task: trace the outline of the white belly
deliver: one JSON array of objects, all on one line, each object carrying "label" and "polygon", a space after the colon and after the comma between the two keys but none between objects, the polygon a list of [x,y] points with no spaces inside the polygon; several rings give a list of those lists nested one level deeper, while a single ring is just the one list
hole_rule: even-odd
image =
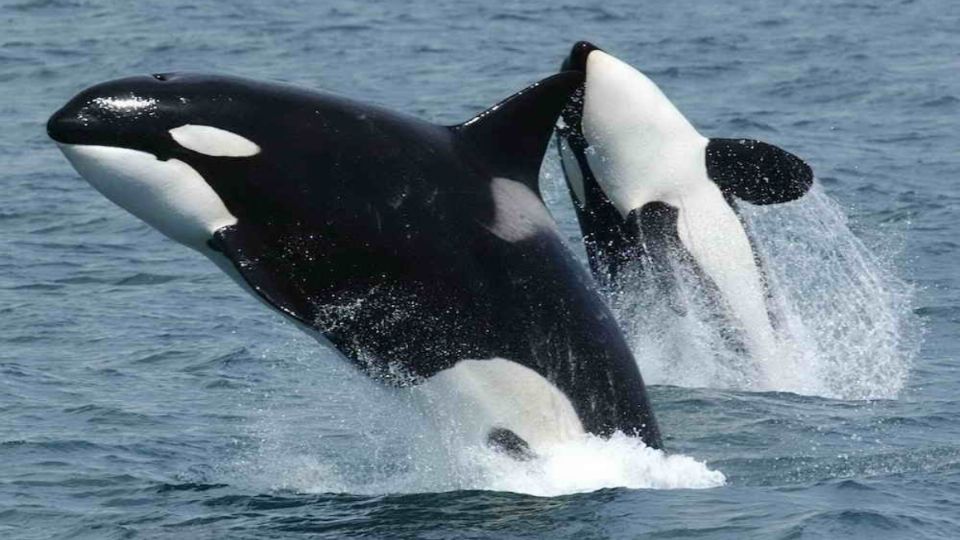
[{"label": "white belly", "polygon": [[462,360],[452,367],[438,373],[418,387],[426,397],[429,407],[438,411],[447,421],[457,423],[453,428],[470,443],[479,444],[484,443],[492,428],[508,429],[527,442],[534,451],[568,441],[582,438],[585,433],[579,418],[568,398],[554,385],[534,371],[515,362],[499,358],[487,360]]}]

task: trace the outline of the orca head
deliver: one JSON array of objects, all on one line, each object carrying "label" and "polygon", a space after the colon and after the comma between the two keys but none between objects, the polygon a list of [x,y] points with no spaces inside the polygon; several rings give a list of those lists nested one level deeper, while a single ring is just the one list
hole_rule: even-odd
[{"label": "orca head", "polygon": [[79,173],[106,197],[178,242],[202,251],[214,231],[237,221],[223,194],[210,177],[211,164],[228,163],[233,171],[259,156],[261,148],[252,132],[251,114],[256,114],[249,86],[239,79],[200,75],[171,73],[124,78],[95,85],[79,93],[49,119],[46,130]]},{"label": "orca head", "polygon": [[625,219],[634,210],[653,200],[665,200],[687,183],[705,178],[702,156],[706,141],[653,82],[641,72],[588,42],[578,42],[563,63],[563,69],[577,70],[586,74],[582,88],[568,103],[563,112],[564,126],[559,130],[561,141],[571,148],[571,156],[564,158],[564,168],[575,196],[582,201],[589,190],[591,179]]}]

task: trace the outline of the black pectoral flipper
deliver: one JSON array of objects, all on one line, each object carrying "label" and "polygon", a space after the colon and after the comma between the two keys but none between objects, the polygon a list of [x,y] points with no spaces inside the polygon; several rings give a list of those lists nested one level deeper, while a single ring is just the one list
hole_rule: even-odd
[{"label": "black pectoral flipper", "polygon": [[217,230],[208,242],[210,248],[221,253],[231,261],[234,267],[250,288],[258,294],[268,304],[299,322],[311,327],[315,327],[316,309],[308,291],[303,290],[300,283],[290,271],[290,265],[279,259],[281,255],[275,255],[259,236],[235,225],[231,225]]},{"label": "black pectoral flipper", "polygon": [[724,192],[747,202],[758,205],[774,204],[788,202],[802,197],[810,188],[813,182],[813,173],[811,168],[800,158],[778,147],[759,141],[747,139],[710,139],[706,149],[706,162],[707,174]]},{"label": "black pectoral flipper", "polygon": [[532,85],[497,104],[464,123],[450,128],[466,142],[476,148],[490,174],[522,182],[538,194],[539,171],[547,145],[561,111],[572,93],[583,81],[584,73],[570,71],[557,74]]}]

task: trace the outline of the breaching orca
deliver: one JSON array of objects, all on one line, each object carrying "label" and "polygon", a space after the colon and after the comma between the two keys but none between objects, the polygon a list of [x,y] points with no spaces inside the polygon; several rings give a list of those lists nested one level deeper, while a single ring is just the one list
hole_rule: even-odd
[{"label": "breaching orca", "polygon": [[746,350],[760,361],[761,371],[775,353],[775,339],[767,304],[767,292],[761,266],[738,213],[738,201],[761,205],[793,201],[806,193],[814,181],[810,167],[794,155],[764,142],[744,139],[709,139],[701,135],[651,80],[632,67],[587,42],[579,42],[565,60],[562,69],[583,72],[586,78],[563,110],[557,131],[562,166],[579,222],[591,269],[599,281],[613,288],[622,285],[623,270],[630,264],[645,264],[660,284],[661,294],[673,294],[668,258],[689,262],[721,303],[740,332]]},{"label": "breaching orca", "polygon": [[394,384],[421,384],[444,396],[443,406],[462,408],[478,438],[521,457],[542,444],[587,432],[605,437],[619,431],[640,438],[652,448],[662,444],[637,365],[617,325],[590,278],[564,245],[538,191],[538,171],[556,119],[583,74],[567,71],[533,85],[460,125],[444,127],[330,94],[230,77],[175,73],[127,78],[96,85],[80,93],[50,118],[47,130],[79,173],[108,198],[173,239],[207,255],[252,294],[330,344],[369,375]]}]

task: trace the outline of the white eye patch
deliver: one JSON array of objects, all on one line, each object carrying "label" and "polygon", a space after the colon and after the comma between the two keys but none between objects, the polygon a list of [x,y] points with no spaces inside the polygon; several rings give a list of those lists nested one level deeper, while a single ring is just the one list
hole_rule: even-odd
[{"label": "white eye patch", "polygon": [[239,135],[226,130],[210,126],[186,124],[168,131],[174,140],[184,148],[203,154],[216,157],[248,157],[260,153],[260,147],[255,143]]}]

